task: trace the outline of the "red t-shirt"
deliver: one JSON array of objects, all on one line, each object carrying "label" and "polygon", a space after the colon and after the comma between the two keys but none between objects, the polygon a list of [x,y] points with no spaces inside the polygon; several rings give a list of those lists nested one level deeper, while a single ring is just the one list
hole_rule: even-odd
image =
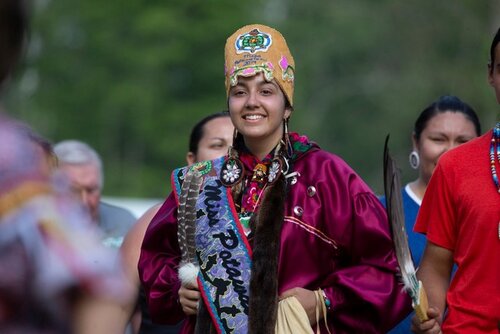
[{"label": "red t-shirt", "polygon": [[[497,325],[500,320],[500,243],[499,234],[500,210],[500,196],[493,181],[491,173],[489,152],[492,130],[479,138],[448,152],[441,157],[426,191],[414,230],[421,233],[426,233],[428,240],[437,245],[452,251],[454,260],[458,267],[447,293],[448,314],[443,324],[443,333],[498,333]],[[497,172],[500,178],[500,168],[497,162]]]}]

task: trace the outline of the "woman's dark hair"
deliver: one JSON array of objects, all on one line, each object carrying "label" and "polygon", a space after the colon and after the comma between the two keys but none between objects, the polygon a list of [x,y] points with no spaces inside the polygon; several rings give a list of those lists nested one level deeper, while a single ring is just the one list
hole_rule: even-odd
[{"label": "woman's dark hair", "polygon": [[23,45],[28,29],[28,16],[25,1],[21,0],[2,0],[0,3],[0,84],[7,77],[20,58]]},{"label": "woman's dark hair", "polygon": [[203,137],[204,133],[204,128],[205,124],[214,119],[219,118],[225,117],[229,117],[229,113],[227,110],[219,112],[207,116],[199,121],[192,129],[189,142],[189,151],[197,154],[198,150],[198,146],[200,141]]},{"label": "woman's dark hair", "polygon": [[419,141],[421,134],[431,119],[438,114],[446,112],[462,113],[466,118],[474,124],[475,130],[478,137],[481,133],[481,128],[478,116],[474,110],[469,105],[458,98],[457,96],[446,95],[441,97],[436,101],[434,102],[421,112],[415,123],[414,130],[414,134],[417,141]]},{"label": "woman's dark hair", "polygon": [[496,33],[492,42],[490,50],[490,74],[493,70],[493,68],[495,61],[495,50],[500,41],[500,28],[499,28]]}]

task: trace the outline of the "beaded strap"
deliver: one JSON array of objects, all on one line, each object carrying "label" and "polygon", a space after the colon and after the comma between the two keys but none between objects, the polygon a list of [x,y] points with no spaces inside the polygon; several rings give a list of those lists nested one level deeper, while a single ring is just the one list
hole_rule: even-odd
[{"label": "beaded strap", "polygon": [[331,303],[329,299],[324,291],[325,290],[321,290],[325,306],[326,306],[327,310],[330,310],[331,306]]},{"label": "beaded strap", "polygon": [[316,318],[316,334],[320,334],[320,313],[323,315],[323,319],[326,329],[329,334],[331,334],[328,324],[327,317],[327,310],[329,310],[330,309],[331,303],[325,293],[322,289],[319,289],[314,291],[314,292],[316,299],[316,308],[315,312]]}]

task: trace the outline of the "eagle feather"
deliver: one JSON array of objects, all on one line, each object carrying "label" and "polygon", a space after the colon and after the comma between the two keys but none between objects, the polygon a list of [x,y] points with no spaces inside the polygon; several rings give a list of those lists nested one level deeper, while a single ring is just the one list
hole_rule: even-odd
[{"label": "eagle feather", "polygon": [[196,205],[199,195],[200,189],[203,179],[200,172],[196,170],[189,170],[186,174],[181,188],[181,192],[179,196],[178,219],[178,241],[181,252],[181,262],[179,268],[179,277],[183,284],[192,283],[196,282],[196,279],[199,269],[196,253],[195,237],[197,212],[196,214]]},{"label": "eagle feather", "polygon": [[412,258],[408,242],[407,232],[405,226],[405,221],[401,191],[400,171],[395,161],[390,154],[388,146],[389,134],[386,138],[384,149],[384,188],[386,200],[386,209],[390,225],[391,225],[397,260],[400,268],[401,277],[404,288],[412,298],[413,306],[420,321],[427,320],[427,298],[421,282],[417,279],[416,270]]}]

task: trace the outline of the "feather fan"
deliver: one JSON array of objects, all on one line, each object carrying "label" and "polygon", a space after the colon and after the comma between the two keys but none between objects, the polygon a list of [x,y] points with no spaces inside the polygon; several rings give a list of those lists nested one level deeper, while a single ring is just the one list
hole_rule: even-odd
[{"label": "feather fan", "polygon": [[404,287],[412,299],[412,305],[420,321],[428,320],[427,313],[428,306],[427,297],[421,281],[418,280],[414,264],[410,252],[406,230],[401,191],[400,171],[397,166],[396,162],[390,155],[388,146],[389,134],[386,138],[384,149],[384,186],[386,201],[386,208],[389,221],[392,229],[396,255],[399,266]]},{"label": "feather fan", "polygon": [[179,268],[179,277],[183,285],[190,283],[196,283],[196,279],[198,274],[199,269],[197,260],[195,243],[196,221],[196,205],[203,178],[197,170],[191,170],[186,173],[179,198],[178,219],[178,241],[181,252],[181,262]]}]

